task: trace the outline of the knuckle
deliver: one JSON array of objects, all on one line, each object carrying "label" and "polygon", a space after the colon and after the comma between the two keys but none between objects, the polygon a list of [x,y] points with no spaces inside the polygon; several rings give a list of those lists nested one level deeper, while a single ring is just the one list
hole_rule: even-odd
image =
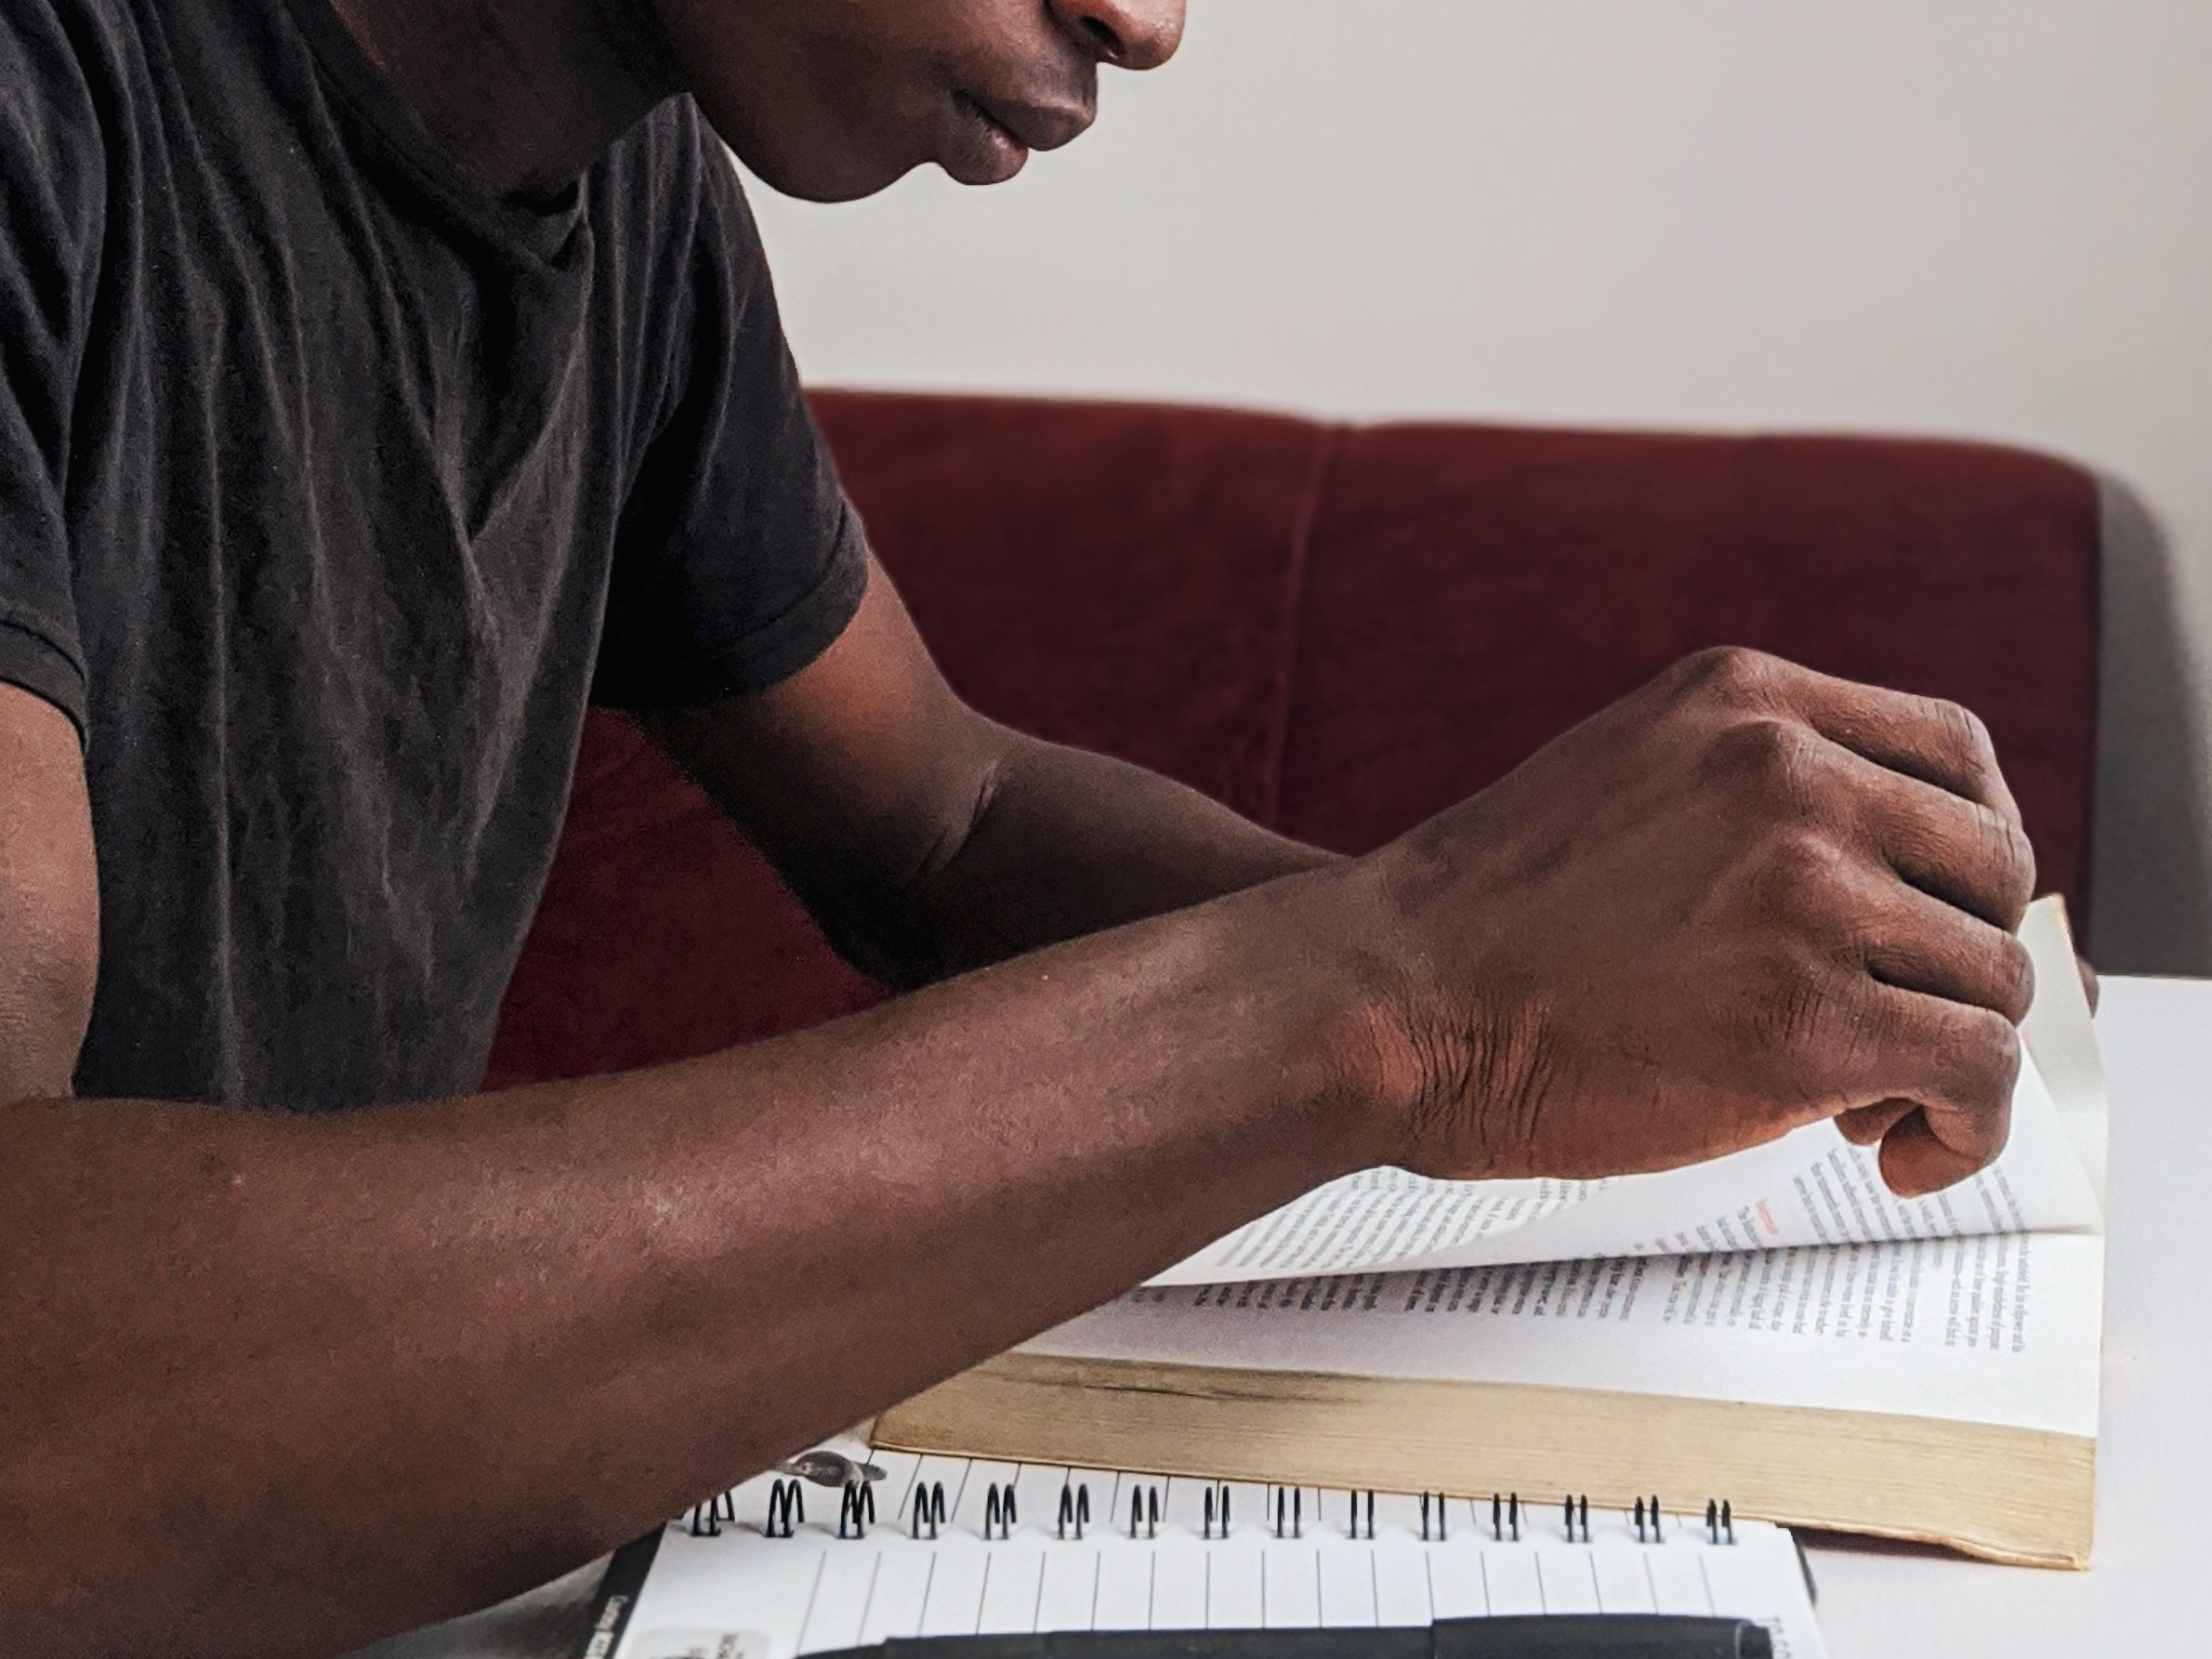
[{"label": "knuckle", "polygon": [[2023,830],[2007,816],[1979,805],[1973,807],[1974,834],[1960,845],[1955,857],[1970,857],[1973,866],[1971,872],[1986,899],[1998,912],[1998,919],[2008,926],[2015,925],[2033,897],[2036,883],[2036,862],[2033,845]]},{"label": "knuckle", "polygon": [[1960,1106],[1969,1109],[1971,1123],[1993,1137],[2001,1148],[2007,1125],[2008,1108],[2021,1065],[2021,1039],[2017,1029],[2006,1016],[1988,1009],[1971,1009],[1962,1021],[1954,1045]]},{"label": "knuckle", "polygon": [[1953,704],[1959,724],[1963,744],[1969,756],[1980,765],[1992,771],[1995,770],[1996,757],[1994,740],[1989,729],[1981,716],[1969,707]]},{"label": "knuckle", "polygon": [[1795,829],[1773,836],[1766,851],[1766,880],[1774,897],[1783,902],[1793,915],[1803,915],[1810,910],[1824,917],[1849,887],[1850,861],[1829,837],[1812,829]]},{"label": "knuckle", "polygon": [[1994,740],[1983,719],[1968,706],[1942,700],[1936,704],[1937,717],[1948,744],[1963,771],[1979,784],[1995,781],[1999,773]]},{"label": "knuckle", "polygon": [[2004,938],[1993,976],[1996,1010],[2015,1028],[2027,1015],[2034,999],[2035,980],[2033,959],[2026,948],[2018,940],[2008,935]]},{"label": "knuckle", "polygon": [[2003,841],[1997,867],[2006,885],[2006,895],[2010,910],[2022,912],[2034,897],[2037,877],[2036,859],[2033,844],[2023,829],[2007,818],[1995,814]]},{"label": "knuckle", "polygon": [[1772,685],[1779,661],[1760,652],[1739,646],[1722,645],[1701,650],[1682,661],[1680,667],[1685,684],[1693,691],[1729,704],[1751,703]]},{"label": "knuckle", "polygon": [[1792,719],[1773,716],[1758,716],[1734,722],[1714,741],[1716,760],[1722,772],[1787,799],[1793,805],[1800,803],[1813,778],[1818,744],[1810,731]]},{"label": "knuckle", "polygon": [[1812,953],[1778,952],[1758,978],[1755,992],[1745,1006],[1745,1036],[1756,1050],[1798,1052],[1818,1045],[1824,1034],[1850,1013],[1848,989],[1836,976],[1828,974]]},{"label": "knuckle", "polygon": [[1935,811],[1903,816],[1885,830],[1885,840],[1903,869],[1920,872],[1957,904],[2008,930],[2018,924],[2034,892],[2036,878],[2034,852],[2025,834],[2008,817],[1981,804],[1953,799]]}]

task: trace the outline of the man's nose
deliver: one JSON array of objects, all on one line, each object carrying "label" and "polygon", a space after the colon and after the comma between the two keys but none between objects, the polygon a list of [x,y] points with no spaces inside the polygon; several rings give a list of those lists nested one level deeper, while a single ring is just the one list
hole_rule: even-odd
[{"label": "man's nose", "polygon": [[1179,45],[1185,23],[1185,0],[1047,0],[1064,25],[1105,63],[1135,71],[1152,70],[1168,61]]}]

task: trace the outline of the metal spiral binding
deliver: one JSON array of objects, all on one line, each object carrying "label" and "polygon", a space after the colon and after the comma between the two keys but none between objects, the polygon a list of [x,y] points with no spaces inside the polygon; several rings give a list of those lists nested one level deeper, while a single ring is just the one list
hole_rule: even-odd
[{"label": "metal spiral binding", "polygon": [[[779,1478],[770,1484],[761,1536],[790,1539],[806,1521],[803,1481]],[[938,1540],[950,1512],[944,1483],[915,1484],[909,1505],[909,1532],[915,1539]],[[873,1484],[858,1478],[843,1486],[836,1532],[838,1538],[863,1539],[877,1518]],[[681,1525],[694,1538],[715,1538],[739,1522],[734,1490],[718,1494],[692,1507]],[[986,1541],[1009,1541],[1018,1521],[1015,1481],[989,1483],[984,1500],[981,1533]],[[1092,1519],[1088,1484],[1063,1480],[1056,1521],[1057,1536],[1081,1541]],[[1164,1505],[1161,1487],[1155,1483],[1132,1488],[1127,1524],[1131,1540],[1157,1540]],[[1274,1484],[1269,1488],[1273,1533],[1280,1540],[1303,1538],[1303,1488]],[[1200,1535],[1208,1540],[1231,1536],[1232,1491],[1226,1481],[1208,1481],[1204,1487]],[[1665,1512],[1657,1494],[1639,1495],[1623,1514],[1639,1543],[1660,1544],[1666,1540]],[[1425,1543],[1449,1540],[1449,1496],[1440,1490],[1419,1493],[1419,1536]],[[1521,1507],[1519,1492],[1492,1494],[1491,1529],[1494,1541],[1521,1541]],[[1348,1491],[1347,1538],[1376,1538],[1376,1493],[1367,1489]],[[1566,1543],[1592,1544],[1588,1495],[1571,1494],[1561,1499],[1561,1520]],[[1704,1533],[1709,1546],[1732,1547],[1737,1543],[1731,1500],[1715,1498],[1705,1504]]]},{"label": "metal spiral binding", "polygon": [[726,1491],[694,1507],[689,1517],[688,1529],[691,1536],[720,1536],[722,1521],[726,1520],[734,1525],[736,1521],[734,1492]]},{"label": "metal spiral binding", "polygon": [[767,1518],[763,1530],[765,1536],[786,1538],[794,1537],[796,1525],[803,1522],[805,1518],[803,1489],[799,1479],[775,1481],[770,1489]]},{"label": "metal spiral binding", "polygon": [[[1348,1494],[1350,1504],[1348,1536],[1355,1540],[1362,1536],[1361,1492],[1354,1491]],[[1375,1540],[1375,1492],[1371,1488],[1364,1493],[1365,1503],[1364,1535],[1370,1541]]]},{"label": "metal spiral binding", "polygon": [[1708,1499],[1705,1511],[1705,1526],[1709,1543],[1716,1545],[1726,1544],[1732,1547],[1736,1541],[1732,1526],[1731,1506],[1728,1501]]},{"label": "metal spiral binding", "polygon": [[943,1483],[940,1481],[925,1488],[917,1482],[912,1497],[910,1534],[917,1539],[926,1535],[933,1541],[938,1538],[940,1529],[946,1517],[947,1508]]},{"label": "metal spiral binding", "polygon": [[1063,1539],[1069,1535],[1069,1528],[1073,1523],[1074,1538],[1081,1541],[1084,1528],[1091,1517],[1087,1483],[1073,1486],[1064,1482],[1060,1498],[1057,1534]]},{"label": "metal spiral binding", "polygon": [[1512,1541],[1520,1541],[1520,1503],[1517,1492],[1505,1498],[1494,1492],[1492,1508],[1494,1541],[1505,1541],[1509,1527]]},{"label": "metal spiral binding", "polygon": [[1210,1539],[1216,1536],[1216,1525],[1219,1528],[1218,1536],[1225,1539],[1229,1536],[1231,1521],[1230,1489],[1226,1483],[1209,1483],[1205,1494],[1202,1537]]},{"label": "metal spiral binding", "polygon": [[987,1490],[984,1512],[983,1535],[986,1541],[991,1540],[994,1534],[1001,1542],[1009,1539],[1011,1529],[1018,1521],[1014,1482],[1008,1481],[1003,1488],[996,1482],[991,1483]]},{"label": "metal spiral binding", "polygon": [[1133,1539],[1139,1538],[1140,1527],[1146,1538],[1156,1538],[1160,1511],[1160,1496],[1158,1486],[1150,1486],[1133,1491],[1129,1522],[1129,1536]]},{"label": "metal spiral binding", "polygon": [[872,1484],[863,1481],[847,1482],[843,1490],[837,1529],[837,1537],[865,1538],[867,1526],[876,1521],[876,1514]]},{"label": "metal spiral binding", "polygon": [[[1566,1542],[1575,1543],[1578,1519],[1577,1497],[1569,1494],[1563,1501],[1563,1510]],[[1580,1542],[1587,1544],[1591,1542],[1588,1524],[1588,1500],[1586,1494],[1579,1498]]]}]

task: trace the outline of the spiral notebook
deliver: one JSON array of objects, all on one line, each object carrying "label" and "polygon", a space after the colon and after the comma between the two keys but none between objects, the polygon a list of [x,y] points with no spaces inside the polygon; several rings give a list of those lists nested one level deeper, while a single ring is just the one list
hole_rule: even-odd
[{"label": "spiral notebook", "polygon": [[1657,1613],[1751,1618],[1769,1628],[1778,1659],[1824,1659],[1801,1558],[1789,1533],[1701,1502],[1678,1510],[1652,1500],[1626,1512],[1573,1505],[1284,1487],[875,1452],[884,1480],[843,1492],[766,1476],[747,1481],[615,1556],[601,1590],[586,1659],[787,1659],[913,1636],[1427,1625],[1439,1619],[1550,1613]]}]

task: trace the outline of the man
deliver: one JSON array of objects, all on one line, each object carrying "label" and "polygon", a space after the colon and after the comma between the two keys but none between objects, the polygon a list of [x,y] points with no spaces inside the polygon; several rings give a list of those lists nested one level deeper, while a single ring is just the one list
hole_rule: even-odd
[{"label": "man", "polygon": [[[1359,862],[1285,843],[1159,777],[1018,736],[965,709],[941,682],[844,503],[800,402],[749,218],[712,133],[783,191],[849,198],[926,163],[987,183],[1089,124],[1099,67],[1152,68],[1178,44],[1182,0],[15,0],[0,34],[0,1137],[1,1646],[43,1656],[326,1654],[545,1579],[796,1448],[1093,1303],[1328,1177],[1387,1162],[1442,1176],[1589,1175],[1678,1165],[1837,1117],[1907,1193],[1960,1178],[2002,1146],[2030,970],[2010,936],[2034,881],[2015,808],[1970,715],[1729,651],[1700,656],[1556,743],[1492,790]],[[494,1013],[550,855],[584,706],[628,707],[770,855],[849,957],[912,995],[807,1034],[648,1073],[474,1097]]]}]

